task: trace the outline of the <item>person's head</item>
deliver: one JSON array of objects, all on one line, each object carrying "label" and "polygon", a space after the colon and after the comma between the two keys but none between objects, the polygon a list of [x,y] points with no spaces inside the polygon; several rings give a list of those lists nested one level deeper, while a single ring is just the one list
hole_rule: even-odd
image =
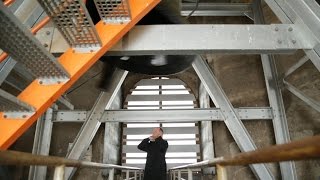
[{"label": "person's head", "polygon": [[157,137],[161,136],[162,138],[163,134],[163,129],[159,127],[155,128],[154,128],[152,132],[152,136]]}]

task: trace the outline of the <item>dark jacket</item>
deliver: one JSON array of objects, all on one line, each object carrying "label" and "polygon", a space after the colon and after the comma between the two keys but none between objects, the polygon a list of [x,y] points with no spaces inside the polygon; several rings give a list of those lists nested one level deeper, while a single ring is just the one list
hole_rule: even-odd
[{"label": "dark jacket", "polygon": [[144,180],[166,180],[166,172],[167,170],[166,165],[165,156],[168,146],[168,145],[167,141],[162,139],[162,137],[158,137],[153,143],[149,138],[144,139],[138,146],[138,149],[147,152],[147,158],[145,168],[144,176]]}]

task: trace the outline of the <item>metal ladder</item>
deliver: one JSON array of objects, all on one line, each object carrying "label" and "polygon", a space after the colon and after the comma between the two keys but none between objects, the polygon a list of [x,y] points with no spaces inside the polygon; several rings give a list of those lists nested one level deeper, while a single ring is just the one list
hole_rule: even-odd
[{"label": "metal ladder", "polygon": [[53,22],[57,28],[69,44],[70,48],[57,59],[45,49],[45,48],[33,35],[1,1],[0,4],[0,22],[2,26],[0,29],[0,48],[9,55],[16,61],[20,63],[37,78],[16,97],[0,89],[0,149],[6,149],[34,123],[41,115],[49,107],[83,74],[103,55],[115,44],[145,15],[161,1],[159,0],[93,0],[101,18],[100,22],[94,25],[82,0],[58,0],[54,1],[46,0],[38,0],[39,3]]}]

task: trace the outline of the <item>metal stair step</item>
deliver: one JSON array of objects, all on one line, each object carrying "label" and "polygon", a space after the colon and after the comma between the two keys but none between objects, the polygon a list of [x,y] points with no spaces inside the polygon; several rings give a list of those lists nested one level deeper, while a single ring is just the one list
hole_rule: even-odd
[{"label": "metal stair step", "polygon": [[129,8],[129,4],[128,0],[94,0],[95,4],[101,19],[105,22],[108,23],[126,23],[130,21],[131,19],[131,13]]},{"label": "metal stair step", "polygon": [[60,32],[68,43],[75,51],[80,52],[91,52],[96,51],[101,48],[102,44],[95,27],[89,14],[85,6],[81,0],[54,0],[56,1],[48,0],[37,0],[51,19],[52,18],[54,23]]},{"label": "metal stair step", "polygon": [[34,109],[33,107],[21,101],[14,96],[10,94],[5,91],[0,89],[0,112],[6,112],[23,111],[33,111]]},{"label": "metal stair step", "polygon": [[32,72],[41,84],[49,84],[66,82],[68,79],[68,74],[65,70],[56,60],[53,55],[49,53],[31,33],[15,16],[15,15],[1,3],[0,4],[0,22],[1,26],[0,31],[0,48],[9,54],[12,58],[21,63]]}]

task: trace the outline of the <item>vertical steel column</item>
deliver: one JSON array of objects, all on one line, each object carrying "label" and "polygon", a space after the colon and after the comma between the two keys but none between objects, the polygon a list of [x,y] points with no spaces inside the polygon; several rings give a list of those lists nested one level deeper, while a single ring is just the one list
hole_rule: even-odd
[{"label": "vertical steel column", "polygon": [[176,180],[176,173],[173,169],[172,174],[173,172],[173,179]]},{"label": "vertical steel column", "polygon": [[[209,95],[216,104],[216,106],[219,106],[222,112],[222,116],[226,125],[239,147],[242,152],[251,151],[257,149],[250,135],[247,131],[240,119],[238,115],[224,92],[209,66],[201,56],[198,56],[193,63],[193,67],[195,70],[201,81],[204,85]],[[256,176],[261,179],[272,179],[274,178],[272,174],[268,168],[263,164],[254,164],[250,166]]]},{"label": "vertical steel column", "polygon": [[65,166],[63,165],[59,165],[61,166],[56,166],[55,168],[53,180],[64,180]]},{"label": "vertical steel column", "polygon": [[181,170],[178,170],[178,180],[181,180]]},{"label": "vertical steel column", "polygon": [[[290,137],[287,122],[283,101],[282,96],[281,90],[277,81],[278,77],[274,57],[271,55],[262,54],[261,56],[263,69],[264,73],[267,90],[268,95],[269,103],[273,110],[274,117],[273,120],[273,124],[275,135],[276,143],[279,144],[290,142]],[[297,179],[296,171],[294,162],[280,162],[280,168],[282,176],[282,179],[287,180],[293,180]],[[255,0],[253,3],[254,20],[255,24],[265,24],[262,8],[261,10],[261,0]]]},{"label": "vertical steel column", "polygon": [[134,173],[134,180],[137,180],[137,170],[135,170]]},{"label": "vertical steel column", "polygon": [[[128,73],[128,71],[117,69],[113,74],[110,88],[110,92],[102,92],[99,96],[92,109],[91,110],[87,119],[83,125],[76,138],[71,149],[68,153],[66,157],[70,159],[81,159],[84,155],[96,133],[101,123],[100,120],[102,116],[105,109],[109,109],[111,107],[112,103],[121,87],[124,80]],[[77,168],[66,168],[66,179],[71,177]]]},{"label": "vertical steel column", "polygon": [[[201,137],[201,148],[203,160],[210,160],[214,158],[215,156],[214,150],[213,135],[212,121],[201,121],[201,129],[200,133]],[[203,84],[204,83],[201,83],[199,89],[199,100],[200,108],[210,108],[210,98]],[[208,168],[203,168],[203,173],[204,175],[209,174],[214,174],[215,172],[215,168],[213,167],[206,167]]]},{"label": "vertical steel column", "polygon": [[[53,113],[53,109],[49,108],[46,112],[44,116],[37,121],[36,129],[32,153],[34,154],[41,155],[49,155],[50,146],[52,129],[53,123],[52,124]],[[31,180],[46,180],[47,166],[30,166],[29,175],[28,179]]]},{"label": "vertical steel column", "polygon": [[108,180],[114,180],[114,173],[115,169],[113,167],[109,172]]}]

